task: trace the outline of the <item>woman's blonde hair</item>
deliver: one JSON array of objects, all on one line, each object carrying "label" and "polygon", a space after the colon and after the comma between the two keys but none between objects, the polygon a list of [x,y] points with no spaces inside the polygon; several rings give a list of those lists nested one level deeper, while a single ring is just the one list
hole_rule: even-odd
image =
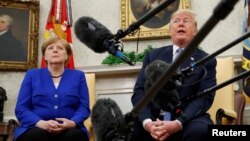
[{"label": "woman's blonde hair", "polygon": [[58,36],[53,36],[49,38],[50,39],[45,40],[43,44],[42,45],[42,49],[41,47],[43,57],[45,54],[46,48],[50,45],[59,41],[61,41],[63,45],[63,46],[66,50],[68,57],[68,58],[65,63],[65,66],[69,61],[70,56],[71,58],[72,53],[72,49],[70,45],[65,39],[61,38]]}]

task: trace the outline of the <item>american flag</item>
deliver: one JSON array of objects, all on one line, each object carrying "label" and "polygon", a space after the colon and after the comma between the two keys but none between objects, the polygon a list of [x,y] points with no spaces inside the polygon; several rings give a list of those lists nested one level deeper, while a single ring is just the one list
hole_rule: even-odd
[{"label": "american flag", "polygon": [[[71,33],[72,21],[73,23],[72,19],[71,4],[71,0],[51,0],[51,7],[50,11],[48,15],[44,36],[45,39],[47,39],[54,34],[68,41],[71,45],[72,48],[72,35]],[[66,67],[73,69],[74,69],[74,62],[73,53],[69,61],[69,62]],[[46,63],[44,59],[45,58],[42,58],[41,65],[41,67],[46,67]]]}]

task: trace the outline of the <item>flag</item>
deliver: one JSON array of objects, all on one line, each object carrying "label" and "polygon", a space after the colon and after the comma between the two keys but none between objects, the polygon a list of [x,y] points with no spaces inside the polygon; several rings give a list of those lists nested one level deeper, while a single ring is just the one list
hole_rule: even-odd
[{"label": "flag", "polygon": [[[243,48],[242,63],[242,67],[244,71],[249,71],[250,69],[250,39],[248,38],[243,41]],[[242,30],[243,34],[250,31],[250,13],[249,15],[250,7],[250,0],[245,0],[244,9],[243,25],[243,29]],[[243,79],[243,92],[246,98],[246,101],[250,103],[250,76],[249,76]]]},{"label": "flag", "polygon": [[[48,15],[46,26],[45,28],[44,39],[47,39],[54,34],[68,41],[72,48],[72,38],[71,31],[72,23],[71,4],[71,0],[51,0],[51,7],[50,11]],[[69,57],[69,62],[66,67],[69,68],[74,69],[74,63],[73,52],[70,58]],[[42,58],[41,65],[41,67],[46,67],[46,63],[44,59],[45,58]]]}]

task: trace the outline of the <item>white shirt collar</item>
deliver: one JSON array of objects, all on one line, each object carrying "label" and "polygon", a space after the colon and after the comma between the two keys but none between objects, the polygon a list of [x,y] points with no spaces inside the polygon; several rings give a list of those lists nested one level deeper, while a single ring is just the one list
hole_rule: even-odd
[{"label": "white shirt collar", "polygon": [[180,47],[174,44],[173,47],[173,56],[174,56],[176,52]]},{"label": "white shirt collar", "polygon": [[[179,49],[182,49],[183,50],[185,48],[181,48],[176,45],[173,45],[173,59],[174,61],[180,52],[177,53],[178,48]],[[181,50],[179,50],[179,51],[180,51]]]},{"label": "white shirt collar", "polygon": [[5,31],[0,32],[0,36],[7,32],[9,30],[5,30]]}]

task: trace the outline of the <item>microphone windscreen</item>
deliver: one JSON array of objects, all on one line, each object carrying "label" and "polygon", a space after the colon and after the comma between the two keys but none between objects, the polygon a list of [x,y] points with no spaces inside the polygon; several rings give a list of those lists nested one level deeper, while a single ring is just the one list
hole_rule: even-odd
[{"label": "microphone windscreen", "polygon": [[118,131],[123,125],[124,127],[125,120],[123,115],[120,109],[116,103],[116,102],[109,98],[102,98],[98,99],[93,107],[91,116],[91,120],[97,141],[103,141],[107,139],[109,135],[112,136],[111,134]]},{"label": "microphone windscreen", "polygon": [[92,50],[97,53],[102,53],[106,51],[106,49],[103,45],[105,40],[108,39],[114,35],[103,25],[94,19],[90,17],[83,16],[77,20],[74,26],[74,31],[76,35],[77,38],[88,47]]},{"label": "microphone windscreen", "polygon": [[161,60],[156,60],[154,61],[147,66],[145,70],[145,74],[147,83],[145,83],[145,89],[148,90],[154,82],[156,82],[160,77],[166,69],[168,69],[170,65],[167,63]]},{"label": "microphone windscreen", "polygon": [[[176,81],[172,79],[171,79],[166,82],[166,83],[159,91],[152,100],[155,105],[159,108],[164,110],[165,111],[170,111],[174,110],[175,106],[179,106],[180,104],[179,96],[177,90],[176,91],[177,86]],[[171,65],[161,60],[155,60],[146,67],[145,72],[146,80],[144,86],[146,93],[163,74],[170,66]]]}]

